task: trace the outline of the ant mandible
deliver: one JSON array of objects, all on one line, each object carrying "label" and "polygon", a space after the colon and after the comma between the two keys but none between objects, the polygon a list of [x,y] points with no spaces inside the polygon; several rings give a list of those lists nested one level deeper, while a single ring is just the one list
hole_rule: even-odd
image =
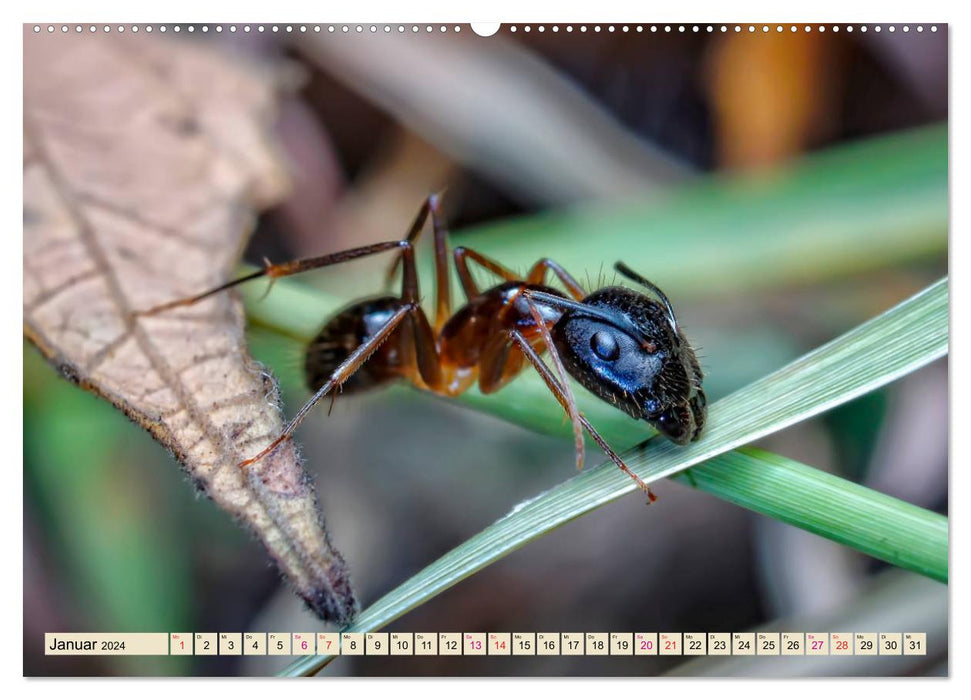
[{"label": "ant mandible", "polygon": [[[482,394],[497,392],[531,363],[573,423],[578,469],[583,465],[583,430],[587,431],[608,457],[654,500],[648,485],[632,472],[579,411],[566,378],[566,371],[595,395],[637,419],[645,420],[671,441],[683,445],[699,438],[706,420],[706,397],[701,385],[704,378],[695,353],[679,327],[671,303],[660,289],[619,262],[614,267],[626,278],[641,285],[657,299],[614,285],[587,294],[576,280],[553,260],[545,258],[534,264],[524,279],[500,264],[470,248],[456,247],[451,253],[467,302],[452,313],[447,235],[438,194],[425,200],[405,239],[373,244],[327,255],[275,264],[197,295],[160,305],[139,315],[148,315],[195,302],[260,276],[275,279],[392,250],[401,251],[387,273],[389,282],[400,264],[403,269],[401,296],[383,296],[354,302],[328,321],[307,348],[304,373],[313,394],[277,438],[258,454],[238,464],[242,469],[263,458],[290,437],[319,400],[335,389],[353,393],[401,379],[442,396],[457,397],[477,381]],[[437,299],[434,326],[421,308],[414,249],[430,215],[433,229]],[[481,291],[469,271],[473,261],[504,281]],[[548,271],[560,281],[567,294],[545,285]],[[540,358],[544,350],[549,352],[556,374]]]}]

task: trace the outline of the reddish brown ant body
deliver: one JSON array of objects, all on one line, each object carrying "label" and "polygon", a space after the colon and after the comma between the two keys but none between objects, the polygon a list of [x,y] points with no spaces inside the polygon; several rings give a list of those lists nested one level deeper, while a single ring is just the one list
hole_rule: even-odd
[{"label": "reddish brown ant body", "polygon": [[[706,397],[701,385],[703,376],[693,349],[679,328],[671,304],[661,290],[619,262],[615,268],[627,278],[645,287],[656,299],[620,286],[606,287],[587,294],[574,278],[550,258],[538,261],[523,279],[498,263],[468,248],[456,247],[451,253],[467,302],[453,313],[450,289],[448,241],[437,194],[426,199],[405,238],[281,264],[268,264],[261,270],[188,299],[176,300],[143,313],[149,314],[195,302],[246,281],[262,277],[279,278],[391,250],[401,251],[389,273],[389,279],[400,263],[403,273],[401,296],[383,296],[355,302],[330,319],[307,348],[304,373],[314,394],[273,442],[255,456],[239,464],[241,468],[256,462],[290,437],[317,402],[331,391],[357,392],[401,379],[439,395],[455,397],[477,382],[483,394],[496,392],[520,373],[530,362],[573,421],[578,467],[582,465],[583,445],[582,430],[586,430],[607,455],[654,499],[647,485],[634,474],[578,411],[564,373],[568,372],[591,392],[637,419],[644,419],[672,441],[682,445],[699,438],[706,420]],[[419,287],[415,262],[415,244],[430,214],[433,224],[437,299],[434,325],[419,305]],[[474,262],[504,280],[494,287],[481,291],[470,274],[469,263]],[[546,285],[547,272],[554,274],[567,294]],[[539,355],[549,350],[556,372],[549,369]]]}]

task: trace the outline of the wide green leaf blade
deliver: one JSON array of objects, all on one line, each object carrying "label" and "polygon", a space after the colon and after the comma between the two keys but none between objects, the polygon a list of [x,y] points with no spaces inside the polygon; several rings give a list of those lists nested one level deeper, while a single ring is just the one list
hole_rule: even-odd
[{"label": "wide green leaf blade", "polygon": [[[686,299],[835,278],[863,271],[884,269],[902,261],[938,255],[947,248],[948,204],[947,125],[936,125],[839,145],[757,174],[701,175],[663,200],[607,202],[492,221],[457,232],[453,242],[474,248],[521,273],[542,257],[552,257],[583,282],[597,277],[602,269],[611,278],[611,265],[619,258],[660,286],[677,303]],[[378,278],[368,275],[342,276],[342,288],[349,298],[375,292]],[[420,253],[421,280],[431,280],[431,254]],[[402,220],[400,230],[388,230],[388,240],[404,234],[408,222]]]},{"label": "wide green leaf blade", "polygon": [[[523,269],[540,257],[553,256],[582,281],[620,258],[659,284],[678,306],[684,298],[723,298],[734,290],[801,284],[941,253],[947,247],[947,129],[935,125],[830,148],[755,176],[702,176],[661,203],[624,202],[543,213],[483,225],[457,234],[454,242],[471,246],[516,269]],[[341,295],[328,294],[289,279],[279,280],[265,299],[266,284],[255,283],[242,288],[253,325],[308,342],[332,314],[351,299],[379,291],[385,260],[359,264],[375,274],[361,274],[360,267],[339,266],[320,273]],[[495,395],[483,396],[473,388],[457,400],[538,431],[562,434],[567,431],[560,408],[538,377],[528,371]],[[576,394],[579,406],[614,448],[626,448],[644,439],[651,430],[582,390]],[[427,250],[419,255],[425,294],[431,296],[431,256]],[[713,365],[710,380],[727,378]],[[302,383],[296,375],[280,377],[286,383]],[[388,231],[389,239],[402,232]]]}]

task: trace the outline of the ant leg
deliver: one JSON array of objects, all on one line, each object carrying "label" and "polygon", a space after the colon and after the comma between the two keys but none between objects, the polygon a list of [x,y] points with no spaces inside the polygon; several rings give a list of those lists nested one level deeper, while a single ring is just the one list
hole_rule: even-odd
[{"label": "ant leg", "polygon": [[453,254],[455,263],[461,283],[465,292],[467,299],[471,299],[480,294],[480,290],[474,281],[469,270],[467,257],[484,268],[506,281],[512,281],[520,279],[519,275],[493,260],[471,249],[460,246],[454,249]]},{"label": "ant leg", "polygon": [[427,319],[418,302],[419,289],[412,242],[399,240],[394,246],[402,249],[403,278],[401,299],[403,303],[377,332],[353,351],[297,413],[280,435],[257,455],[240,463],[239,467],[243,468],[261,459],[291,437],[306,416],[325,395],[343,383],[360,368],[381,344],[403,323],[407,323],[416,349],[416,358],[421,379],[430,387],[436,387],[440,383],[440,365],[435,338]]},{"label": "ant leg", "polygon": [[433,195],[429,200],[433,229],[435,249],[436,301],[435,329],[440,330],[451,315],[451,304],[449,267],[447,241],[448,231],[441,212],[440,195]]},{"label": "ant leg", "polygon": [[584,460],[585,446],[579,412],[574,395],[568,381],[566,372],[558,353],[554,345],[548,328],[533,302],[527,297],[527,303],[534,321],[552,360],[562,388],[566,402],[565,408],[573,426],[576,454],[576,465],[578,470],[582,469]]},{"label": "ant leg", "polygon": [[[511,338],[534,367],[564,409],[568,410],[566,404],[567,400],[561,387],[546,365],[525,338],[517,331],[513,330],[508,332]],[[578,413],[578,417],[581,424],[610,459],[624,472],[634,480],[637,484],[647,495],[650,502],[656,501],[656,497],[646,483],[630,470],[622,460],[592,426],[582,413]]]},{"label": "ant leg", "polygon": [[[415,244],[424,229],[427,218],[431,215],[434,238],[436,285],[436,306],[435,329],[439,330],[451,315],[451,303],[448,255],[448,232],[441,209],[441,194],[437,193],[429,196],[423,203],[410,228],[406,237],[406,241]],[[397,257],[389,267],[386,277],[386,284],[389,284],[402,262],[402,257]]]},{"label": "ant leg", "polygon": [[581,301],[586,297],[586,293],[576,279],[571,275],[559,264],[549,258],[544,258],[534,264],[527,276],[526,283],[533,285],[540,285],[544,284],[547,270],[552,271],[576,301]]},{"label": "ant leg", "polygon": [[416,308],[414,304],[407,303],[402,305],[374,335],[352,352],[342,364],[335,370],[331,376],[303,406],[276,439],[254,457],[245,460],[239,464],[239,468],[244,468],[260,460],[290,438],[307,415],[326,394],[343,383],[361,367],[374,352],[396,329],[404,320],[414,313]]},{"label": "ant leg", "polygon": [[331,265],[395,249],[410,248],[411,244],[406,241],[389,241],[351,249],[317,257],[296,260],[278,264],[268,264],[262,269],[191,297],[172,301],[147,310],[134,312],[137,317],[151,315],[180,306],[187,306],[248,281],[266,276],[272,280]]},{"label": "ant leg", "polygon": [[410,317],[408,321],[411,331],[420,378],[433,391],[441,385],[441,364],[435,334],[424,312],[420,306],[418,278],[413,244],[407,241],[403,241],[401,258],[403,269],[401,300],[411,307]]}]

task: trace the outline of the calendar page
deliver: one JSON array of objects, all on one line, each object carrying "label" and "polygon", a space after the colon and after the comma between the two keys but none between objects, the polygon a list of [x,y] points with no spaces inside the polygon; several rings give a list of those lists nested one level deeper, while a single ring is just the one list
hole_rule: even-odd
[{"label": "calendar page", "polygon": [[305,22],[30,22],[23,25],[23,675],[158,677],[884,677],[949,675],[948,23],[556,22],[327,22],[323,5]]}]

